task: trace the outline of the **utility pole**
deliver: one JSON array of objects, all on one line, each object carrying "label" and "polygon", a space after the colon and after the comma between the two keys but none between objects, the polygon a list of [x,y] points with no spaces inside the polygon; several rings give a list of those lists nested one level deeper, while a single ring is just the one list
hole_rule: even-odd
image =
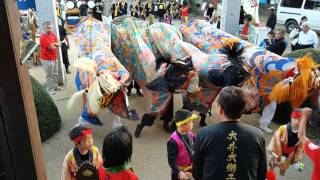
[{"label": "utility pole", "polygon": [[239,28],[239,22],[240,12],[241,0],[223,0],[222,3],[221,22],[221,30],[233,35],[237,35],[236,34]]},{"label": "utility pole", "polygon": [[110,16],[112,12],[109,11],[111,11],[112,1],[113,0],[103,0],[104,4],[104,14],[103,12],[104,16],[110,17],[108,16]]}]

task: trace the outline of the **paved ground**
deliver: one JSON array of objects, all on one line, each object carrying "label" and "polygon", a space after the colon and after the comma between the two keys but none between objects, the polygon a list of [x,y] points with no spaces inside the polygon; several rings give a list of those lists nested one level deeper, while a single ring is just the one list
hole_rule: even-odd
[{"label": "paved ground", "polygon": [[[133,168],[138,176],[143,180],[166,180],[170,179],[169,172],[169,168],[166,157],[166,142],[169,136],[169,135],[162,130],[162,122],[158,119],[153,127],[144,129],[144,130],[140,139],[134,139],[134,145],[132,161]],[[67,81],[65,85],[65,89],[52,97],[58,107],[62,120],[62,129],[50,139],[43,144],[43,148],[45,159],[48,180],[56,180],[60,179],[62,163],[65,155],[73,146],[73,143],[69,140],[68,135],[69,130],[76,124],[80,113],[80,109],[70,110],[66,110],[66,105],[69,98],[75,91],[74,79],[75,69],[71,68],[72,75],[67,75]],[[293,169],[289,169],[285,179],[296,180],[304,180],[311,179],[312,164],[309,159],[305,158],[304,161],[306,165],[304,171],[300,173]],[[106,133],[110,131],[111,127],[111,123],[106,123],[105,126],[94,131],[94,143],[101,150],[102,141]],[[139,113],[141,117],[144,112],[144,99],[137,97],[134,92],[133,94],[129,99],[131,106],[135,108]],[[41,67],[37,66],[30,69],[30,74],[32,75],[42,83],[44,83],[44,73]],[[243,116],[243,121],[254,126],[258,125],[259,114],[255,114],[251,115]],[[124,120],[123,122],[130,130],[133,133],[138,122]],[[72,43],[70,54],[71,63],[77,58],[74,46]],[[174,104],[176,110],[182,106],[181,100],[181,96],[177,95]],[[212,124],[216,123],[219,121],[213,116],[208,118],[207,123]],[[100,116],[106,121],[110,121],[110,117],[106,114]],[[266,142],[269,142],[270,136],[266,134]],[[273,129],[276,129],[276,125],[272,124]],[[196,124],[195,131],[199,128]]]}]

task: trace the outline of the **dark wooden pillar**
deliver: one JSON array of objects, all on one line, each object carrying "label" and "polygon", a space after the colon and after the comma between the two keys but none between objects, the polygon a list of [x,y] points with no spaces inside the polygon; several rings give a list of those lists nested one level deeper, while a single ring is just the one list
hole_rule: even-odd
[{"label": "dark wooden pillar", "polygon": [[16,4],[16,0],[0,0],[0,37],[1,41],[0,46],[0,145],[0,180],[46,180],[45,168],[44,163],[39,131],[33,97],[31,84],[27,67],[20,64],[20,47],[21,33],[19,16]]}]

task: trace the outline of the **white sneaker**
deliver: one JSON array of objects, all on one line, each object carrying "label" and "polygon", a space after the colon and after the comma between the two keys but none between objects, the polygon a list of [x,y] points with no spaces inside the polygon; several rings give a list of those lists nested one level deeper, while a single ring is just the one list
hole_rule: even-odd
[{"label": "white sneaker", "polygon": [[273,130],[267,127],[264,127],[260,126],[260,129],[269,134],[273,133]]},{"label": "white sneaker", "polygon": [[54,90],[56,91],[60,91],[64,89],[63,87],[59,86]]},{"label": "white sneaker", "polygon": [[49,95],[53,95],[56,94],[56,91],[52,90],[49,90],[48,93]]}]

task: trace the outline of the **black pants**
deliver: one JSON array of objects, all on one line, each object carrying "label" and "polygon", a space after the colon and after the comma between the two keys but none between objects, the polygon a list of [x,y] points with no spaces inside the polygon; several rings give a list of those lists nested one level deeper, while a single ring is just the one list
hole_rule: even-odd
[{"label": "black pants", "polygon": [[295,45],[291,44],[291,51],[293,51],[297,50],[297,46],[298,44]]},{"label": "black pants", "polygon": [[66,44],[67,43],[62,43],[61,49],[62,53],[63,62],[65,66],[66,70],[67,72],[68,70],[68,68],[70,64],[68,56],[68,48]]},{"label": "black pants", "polygon": [[61,25],[64,26],[65,24],[65,19],[64,21],[61,17]]},{"label": "black pants", "polygon": [[159,22],[163,22],[164,18],[165,11],[163,10],[158,10]]},{"label": "black pants", "polygon": [[[163,120],[165,124],[167,124],[172,121],[173,117],[173,96],[172,99],[171,99],[165,112],[165,113],[159,118]],[[149,127],[153,125],[155,120],[157,116],[155,115],[144,114],[141,120],[141,125],[145,126],[149,126]]]},{"label": "black pants", "polygon": [[295,50],[305,49],[309,48],[313,48],[313,44],[309,45],[306,45],[298,44],[295,46]]},{"label": "black pants", "polygon": [[103,21],[102,16],[102,14],[96,14],[95,13],[94,18],[98,20]]},{"label": "black pants", "polygon": [[127,91],[131,91],[133,87],[137,90],[141,89],[140,88],[140,86],[138,85],[139,84],[134,81],[132,81],[130,85],[129,85],[127,89],[129,90]]}]

